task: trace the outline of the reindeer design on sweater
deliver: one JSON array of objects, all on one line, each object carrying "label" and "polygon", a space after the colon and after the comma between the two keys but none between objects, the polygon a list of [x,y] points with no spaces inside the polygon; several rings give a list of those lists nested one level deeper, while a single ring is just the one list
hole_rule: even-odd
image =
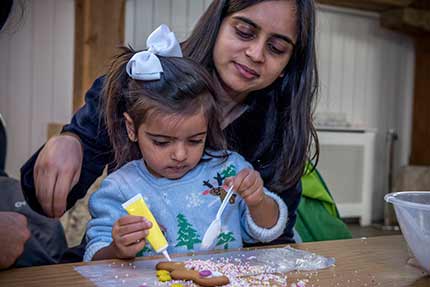
[{"label": "reindeer design on sweater", "polygon": [[[223,181],[226,177],[221,176],[221,174],[217,172],[217,176],[213,178],[217,181],[218,187],[213,186],[210,182],[209,180],[203,181],[203,185],[208,187],[210,188],[206,190],[201,194],[205,195],[209,194],[220,197],[221,202],[223,201],[227,193],[226,190],[227,187],[223,185]],[[229,201],[230,205],[235,203],[236,194],[234,194],[230,197]]]}]

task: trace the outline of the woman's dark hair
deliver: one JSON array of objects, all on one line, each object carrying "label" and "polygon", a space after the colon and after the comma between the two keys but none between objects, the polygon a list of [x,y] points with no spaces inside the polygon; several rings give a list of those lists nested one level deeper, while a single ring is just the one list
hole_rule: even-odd
[{"label": "woman's dark hair", "polygon": [[[268,163],[273,166],[269,182],[265,182],[275,191],[281,191],[296,184],[304,173],[306,162],[311,159],[318,161],[319,152],[317,135],[313,122],[314,103],[317,93],[319,81],[316,62],[315,43],[315,5],[313,0],[284,0],[295,2],[297,10],[297,21],[298,33],[297,42],[292,56],[284,71],[284,76],[280,78],[263,90],[252,92],[246,97],[251,109],[259,108],[255,106],[264,99],[260,98],[267,98],[265,105],[266,112],[261,114],[260,122],[264,118],[263,131],[249,154],[245,152],[249,143],[238,140],[239,144],[236,150],[241,153],[252,163],[264,157],[270,152],[273,158],[267,159]],[[183,54],[204,65],[214,74],[213,50],[218,33],[222,22],[229,15],[266,0],[214,0],[200,19],[189,38],[182,44]],[[315,145],[315,152],[311,157],[311,149],[312,141]],[[230,145],[232,139],[231,136],[228,140]]]},{"label": "woman's dark hair", "polygon": [[219,121],[218,109],[215,98],[216,87],[214,87],[213,80],[205,68],[189,59],[184,58],[156,56],[160,59],[163,70],[160,80],[144,81],[131,79],[126,71],[126,66],[131,57],[137,52],[132,49],[123,47],[121,53],[114,58],[106,77],[103,92],[103,110],[108,132],[114,151],[116,169],[130,161],[141,158],[141,153],[137,143],[129,140],[126,129],[124,111],[129,114],[134,123],[136,131],[147,118],[158,114],[193,115],[203,110],[208,121],[208,125],[205,152],[212,151],[224,150],[226,146],[224,136]]}]

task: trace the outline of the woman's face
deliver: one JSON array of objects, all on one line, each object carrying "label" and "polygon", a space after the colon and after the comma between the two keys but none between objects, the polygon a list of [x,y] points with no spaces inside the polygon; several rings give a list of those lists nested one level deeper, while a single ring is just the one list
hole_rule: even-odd
[{"label": "woman's face", "polygon": [[249,93],[267,87],[282,75],[283,70],[292,56],[297,37],[296,12],[296,6],[295,1],[289,0],[287,1],[267,1],[249,7],[226,17],[221,24],[213,52],[213,56],[216,69],[224,86],[232,97]]}]

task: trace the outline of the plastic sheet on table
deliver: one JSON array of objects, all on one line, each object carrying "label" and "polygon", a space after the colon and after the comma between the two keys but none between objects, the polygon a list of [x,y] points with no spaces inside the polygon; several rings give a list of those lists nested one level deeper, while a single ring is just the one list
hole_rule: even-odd
[{"label": "plastic sheet on table", "polygon": [[[288,246],[283,248],[255,249],[250,250],[246,249],[214,254],[206,254],[191,256],[176,257],[174,260],[186,263],[189,266],[205,268],[205,261],[217,270],[211,271],[219,271],[229,277],[232,285],[247,276],[253,276],[263,274],[276,274],[285,273],[291,271],[314,271],[327,268],[335,264],[335,259],[330,257],[326,257],[306,251],[296,249]],[[132,262],[117,262],[93,264],[75,267],[76,271],[93,282],[96,286],[103,287],[126,286],[170,286],[173,282],[163,283],[159,282],[156,276],[155,265],[159,262],[165,260],[162,258],[155,260],[136,260]],[[183,284],[185,286],[194,286],[191,284],[187,285]],[[220,269],[225,267],[225,271]]]}]

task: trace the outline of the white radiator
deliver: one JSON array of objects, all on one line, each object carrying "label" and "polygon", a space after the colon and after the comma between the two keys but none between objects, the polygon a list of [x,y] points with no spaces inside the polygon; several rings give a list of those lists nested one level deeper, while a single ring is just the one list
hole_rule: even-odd
[{"label": "white radiator", "polygon": [[320,146],[320,160],[318,164],[318,170],[321,174],[334,198],[340,213],[341,217],[359,217],[361,226],[370,225],[372,216],[371,212],[372,208],[373,181],[374,169],[375,132],[369,131],[344,131],[318,131]]}]

